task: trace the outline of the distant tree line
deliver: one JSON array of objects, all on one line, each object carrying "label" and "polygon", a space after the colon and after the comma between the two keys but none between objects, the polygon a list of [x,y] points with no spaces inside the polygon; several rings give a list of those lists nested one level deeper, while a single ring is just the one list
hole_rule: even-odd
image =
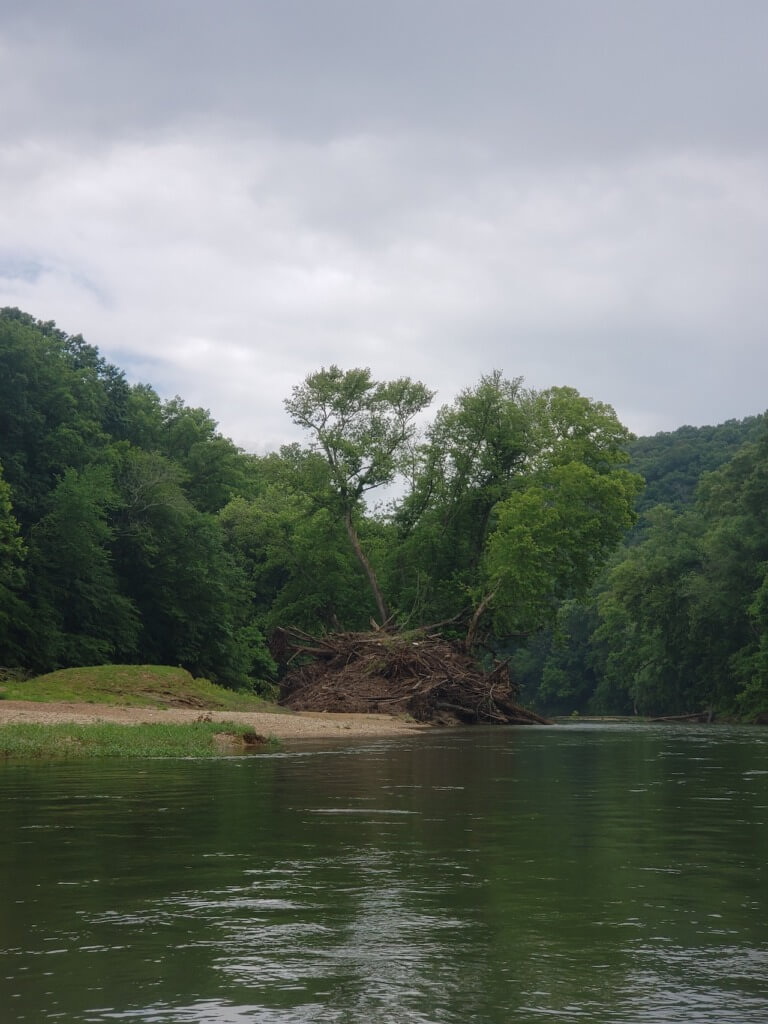
[{"label": "distant tree line", "polygon": [[[367,369],[322,368],[292,390],[286,411],[306,432],[306,441],[262,457],[246,453],[220,434],[208,411],[161,399],[147,384],[132,385],[87,342],[15,309],[0,310],[0,666],[38,673],[60,667],[111,662],[177,664],[229,686],[269,689],[279,674],[266,640],[279,625],[319,631],[434,625],[483,660],[509,658],[529,700],[548,710],[664,711],[709,705],[750,714],[763,708],[768,677],[766,552],[766,432],[762,419],[634,441],[607,406],[564,386],[537,392],[494,371],[438,410],[426,429],[415,428],[434,396],[423,384],[409,379],[375,382]],[[400,497],[383,507],[372,505],[376,488],[397,481]]]}]

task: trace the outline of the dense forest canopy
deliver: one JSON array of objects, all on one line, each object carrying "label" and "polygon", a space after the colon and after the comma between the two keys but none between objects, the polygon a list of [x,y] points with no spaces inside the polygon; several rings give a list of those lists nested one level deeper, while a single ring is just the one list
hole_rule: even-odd
[{"label": "dense forest canopy", "polygon": [[[634,440],[610,408],[565,386],[536,391],[492,371],[436,411],[424,431],[414,426],[434,397],[426,385],[413,380],[375,381],[368,369],[323,368],[296,385],[286,402],[287,414],[305,430],[305,441],[261,457],[245,453],[221,434],[207,410],[187,407],[179,396],[164,402],[148,384],[132,384],[90,344],[15,309],[0,310],[0,667],[31,672],[110,661],[171,663],[233,687],[271,688],[279,673],[266,641],[278,625],[314,632],[367,628],[372,621],[406,628],[434,624],[480,659],[509,658],[527,699],[543,710],[670,713],[707,708],[753,716],[768,712],[768,435],[764,417]],[[399,498],[382,509],[367,500],[377,487],[397,481]]]},{"label": "dense forest canopy", "polygon": [[768,717],[768,417],[760,416],[704,428],[689,427],[630,442],[631,467],[642,473],[650,483],[638,502],[639,519],[596,582],[586,602],[564,601],[551,628],[541,631],[524,649],[515,650],[513,661],[529,700],[554,712],[677,714],[704,709],[750,718]]}]

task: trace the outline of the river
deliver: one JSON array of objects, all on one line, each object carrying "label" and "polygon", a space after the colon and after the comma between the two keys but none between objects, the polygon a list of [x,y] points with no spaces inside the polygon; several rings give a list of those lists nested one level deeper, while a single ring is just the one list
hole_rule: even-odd
[{"label": "river", "polygon": [[768,1018],[768,731],[755,728],[588,725],[451,730],[395,739],[309,747],[239,758],[0,765],[0,1020],[10,1022],[205,1024],[364,1024],[531,1024],[548,1020],[560,1024],[764,1024]]}]

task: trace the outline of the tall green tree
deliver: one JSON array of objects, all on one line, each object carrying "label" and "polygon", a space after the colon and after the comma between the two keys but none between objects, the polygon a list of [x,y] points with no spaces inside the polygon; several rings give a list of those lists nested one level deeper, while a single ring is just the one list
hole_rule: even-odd
[{"label": "tall green tree", "polygon": [[251,685],[253,671],[266,664],[263,639],[254,632],[243,574],[225,547],[225,536],[216,518],[195,508],[183,489],[187,476],[183,467],[158,452],[147,452],[129,445],[118,445],[112,450],[113,470],[120,499],[114,515],[114,558],[122,589],[141,613],[139,647],[145,659],[160,663],[179,664],[194,673],[234,687]]},{"label": "tall green tree", "polygon": [[554,613],[560,600],[583,594],[632,519],[632,506],[641,481],[625,470],[628,433],[609,406],[586,399],[573,389],[558,388],[537,392],[524,389],[520,379],[506,380],[497,372],[486,376],[439,411],[421,453],[412,489],[393,518],[402,536],[398,557],[401,607],[420,607],[419,615],[435,619],[470,618],[466,641],[471,647],[485,619],[498,631],[527,631],[542,626]]},{"label": "tall green tree", "polygon": [[6,667],[19,665],[23,656],[21,644],[20,627],[26,616],[21,594],[24,582],[24,560],[26,552],[12,508],[10,487],[3,478],[2,465],[0,465],[0,666]]},{"label": "tall green tree", "polygon": [[364,628],[375,611],[374,603],[349,544],[344,527],[328,508],[321,506],[312,508],[304,495],[271,485],[253,499],[236,498],[221,511],[220,520],[230,550],[240,562],[248,580],[255,620],[266,634],[286,623],[314,633],[339,629],[342,623],[348,628]]},{"label": "tall green tree", "polygon": [[15,512],[26,538],[32,524],[41,516],[48,496],[58,476],[68,468],[80,470],[96,457],[109,440],[104,428],[110,398],[102,378],[107,368],[79,337],[71,338],[49,323],[42,323],[16,309],[1,309],[0,314],[0,455],[6,478],[12,489]]},{"label": "tall green tree", "polygon": [[136,651],[139,623],[136,607],[121,591],[114,568],[111,550],[113,535],[110,518],[116,499],[109,470],[107,466],[89,466],[82,470],[67,469],[48,499],[46,513],[32,528],[29,549],[29,579],[30,603],[34,615],[30,648],[31,666],[40,671],[69,666],[99,664],[114,660],[129,660]]},{"label": "tall green tree", "polygon": [[427,432],[426,442],[415,453],[410,488],[392,517],[400,540],[392,552],[390,572],[403,613],[418,620],[433,621],[453,619],[469,608],[471,587],[475,584],[495,505],[506,497],[527,472],[532,451],[531,422],[528,393],[523,389],[521,379],[507,380],[498,372],[483,377],[475,387],[464,389],[453,402],[440,408]]},{"label": "tall green tree", "polygon": [[490,608],[496,633],[526,633],[553,620],[562,601],[574,598],[584,598],[610,554],[634,521],[633,506],[642,482],[623,468],[602,474],[581,460],[562,464],[534,476],[526,488],[512,494],[497,506],[495,527],[489,536],[483,560],[468,640],[470,646],[481,617]]},{"label": "tall green tree", "polygon": [[751,719],[768,722],[768,562],[763,562],[760,567],[764,574],[762,581],[756,591],[748,609],[750,624],[753,631],[753,639],[751,644],[737,652],[733,660],[734,670],[741,683],[741,688],[737,698],[737,703],[740,711]]},{"label": "tall green tree", "polygon": [[598,701],[603,711],[619,710],[627,697],[634,710],[644,714],[663,714],[695,710],[697,706],[697,649],[691,633],[692,600],[691,583],[701,568],[701,540],[703,525],[697,517],[665,506],[658,506],[646,513],[645,541],[629,548],[625,556],[611,571],[598,601],[599,621],[591,641],[594,662],[599,676]]},{"label": "tall green tree", "polygon": [[373,489],[391,483],[406,464],[409,445],[416,433],[415,417],[431,402],[433,395],[424,385],[405,377],[384,383],[373,380],[369,368],[344,371],[334,365],[308,376],[302,384],[295,387],[285,405],[292,419],[310,434],[310,449],[323,455],[329,469],[327,505],[343,522],[353,551],[368,580],[382,623],[390,618],[390,612],[375,571],[361,544],[357,522],[362,514],[362,499]]}]

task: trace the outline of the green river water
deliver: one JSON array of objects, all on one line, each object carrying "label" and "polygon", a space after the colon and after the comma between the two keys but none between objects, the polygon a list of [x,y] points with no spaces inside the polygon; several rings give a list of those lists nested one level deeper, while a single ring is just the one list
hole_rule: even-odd
[{"label": "green river water", "polygon": [[531,1024],[537,1022],[607,1024],[766,1024],[768,1014],[768,730],[722,727],[580,726],[450,730],[393,740],[311,747],[243,758],[0,765],[0,1022],[156,1022],[160,1024],[302,1024],[330,1022],[392,1024]]}]

